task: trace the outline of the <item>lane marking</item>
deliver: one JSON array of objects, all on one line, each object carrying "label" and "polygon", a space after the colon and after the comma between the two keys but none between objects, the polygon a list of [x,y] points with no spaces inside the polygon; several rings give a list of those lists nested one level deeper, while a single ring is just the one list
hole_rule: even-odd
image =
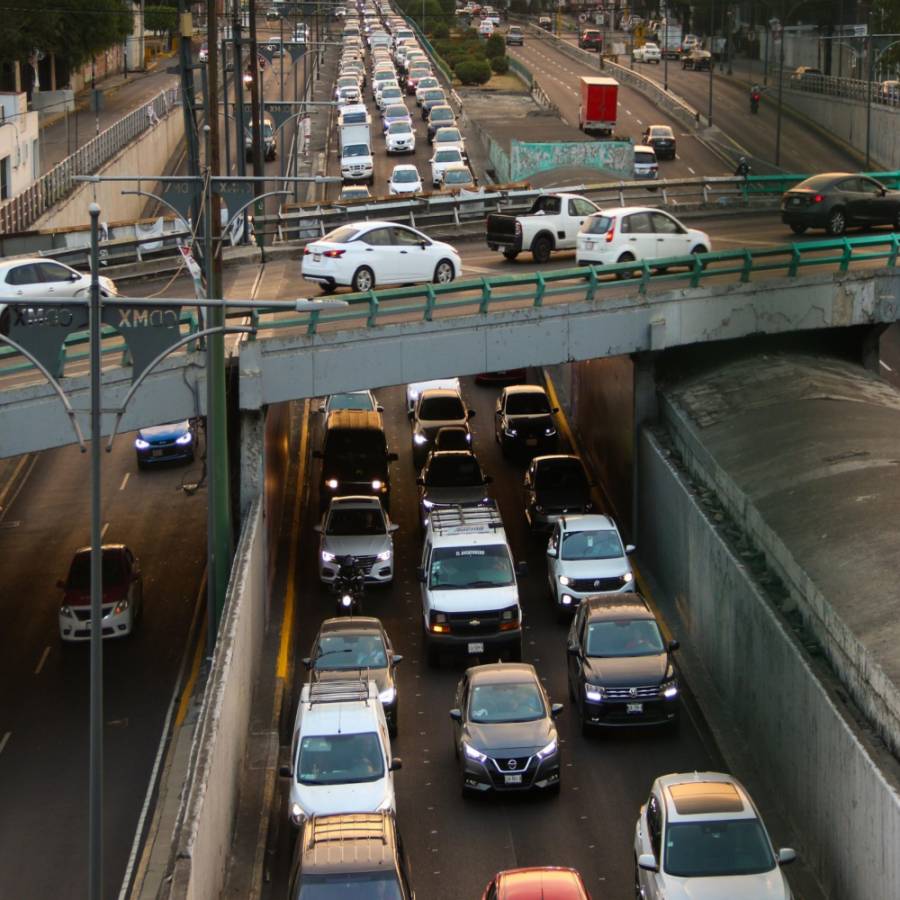
[{"label": "lane marking", "polygon": [[49,655],[51,649],[49,645],[46,646],[34,671],[34,675],[38,675],[40,674]]},{"label": "lane marking", "polygon": [[[196,648],[192,662],[190,672],[180,699],[174,721],[173,729],[177,731],[184,721],[198,676],[205,649],[205,637],[197,640]],[[207,616],[204,612],[204,622]]]},{"label": "lane marking", "polygon": [[1,755],[6,746],[11,736],[12,732],[8,730],[0,740],[0,753]]},{"label": "lane marking", "polygon": [[103,527],[101,531],[101,540],[103,540],[109,528],[110,523],[106,522]]},{"label": "lane marking", "polygon": [[695,175],[696,174],[694,169],[690,166],[688,166],[688,171],[693,175]]},{"label": "lane marking", "polygon": [[[0,494],[0,521],[2,521],[6,514],[13,505],[29,477],[37,461],[38,453],[24,455],[17,464],[12,476],[3,490]],[[22,471],[27,465],[28,469],[20,479],[19,477]],[[7,496],[15,485],[15,490],[8,498]]]},{"label": "lane marking", "polygon": [[889,372],[893,372],[893,369],[886,363],[882,360],[880,360],[880,366],[884,368],[885,370]]},{"label": "lane marking", "polygon": [[120,485],[119,490],[122,491],[124,490],[127,484],[130,477],[131,472],[127,472],[124,476]]}]

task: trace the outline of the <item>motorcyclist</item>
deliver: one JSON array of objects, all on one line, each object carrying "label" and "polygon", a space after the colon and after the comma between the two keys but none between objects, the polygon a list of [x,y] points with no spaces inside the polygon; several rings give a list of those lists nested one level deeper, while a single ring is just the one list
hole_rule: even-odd
[{"label": "motorcyclist", "polygon": [[752,113],[757,113],[762,92],[760,86],[754,82],[750,89],[750,108]]},{"label": "motorcyclist", "polygon": [[746,157],[742,156],[739,160],[734,173],[735,176],[742,177],[746,179],[749,175],[751,171],[751,167]]},{"label": "motorcyclist", "polygon": [[[338,597],[338,607],[340,612],[353,612],[358,605],[364,589],[364,577],[359,568],[355,557],[349,555],[341,557],[338,572],[335,578],[333,588]],[[349,606],[343,602],[344,595],[349,595],[351,599]]]}]

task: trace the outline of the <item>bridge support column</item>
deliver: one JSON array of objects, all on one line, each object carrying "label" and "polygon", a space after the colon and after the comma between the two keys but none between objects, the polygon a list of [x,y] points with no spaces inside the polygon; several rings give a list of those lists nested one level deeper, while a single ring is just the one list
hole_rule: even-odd
[{"label": "bridge support column", "polygon": [[240,410],[240,512],[242,520],[255,499],[263,493],[265,482],[265,444],[266,408],[254,410]]},{"label": "bridge support column", "polygon": [[870,372],[880,377],[882,373],[880,367],[880,338],[886,330],[888,326],[884,325],[877,325],[868,329],[861,342],[861,364]]},{"label": "bridge support column", "polygon": [[637,453],[642,425],[658,420],[659,410],[656,381],[655,353],[646,352],[633,354],[633,395],[632,448],[632,489],[630,534],[636,536],[639,530],[639,497]]}]

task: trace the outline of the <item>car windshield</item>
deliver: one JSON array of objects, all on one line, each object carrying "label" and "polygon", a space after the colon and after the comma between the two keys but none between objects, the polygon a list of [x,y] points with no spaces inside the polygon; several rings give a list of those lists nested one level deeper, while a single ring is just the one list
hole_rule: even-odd
[{"label": "car windshield", "polygon": [[411,170],[395,170],[392,179],[395,183],[411,183],[418,182],[419,179],[417,171],[409,169]]},{"label": "car windshield", "polygon": [[469,440],[468,433],[465,428],[459,427],[449,427],[440,429],[435,439],[435,449],[448,450],[465,450],[469,449]]},{"label": "car windshield", "polygon": [[327,522],[325,533],[332,536],[368,535],[383,535],[386,531],[383,513],[380,508],[373,505],[368,507],[339,507],[332,510]]},{"label": "car windshield", "polygon": [[424,96],[424,102],[430,102],[443,101],[445,98],[442,90],[426,90]]},{"label": "car windshield", "polygon": [[[90,589],[90,564],[91,556],[90,552],[84,552],[75,556],[71,565],[67,582],[67,590],[85,591]],[[103,552],[102,557],[102,578],[104,587],[120,583],[124,580],[126,572],[122,556],[118,553]]]},{"label": "car windshield", "polygon": [[546,717],[545,707],[540,691],[533,681],[521,683],[477,684],[472,688],[469,710],[469,717],[471,721],[479,723],[502,723],[534,721]]},{"label": "car windshield", "polygon": [[388,664],[383,640],[379,634],[349,634],[342,633],[322,635],[313,658],[316,670],[341,670],[365,668],[385,668]]},{"label": "car windshield", "polygon": [[525,393],[515,393],[508,395],[506,402],[506,413],[512,415],[525,415],[550,414],[550,408],[548,400],[545,394],[537,392],[529,392]]},{"label": "car windshield", "polygon": [[656,162],[656,158],[654,153],[643,151],[635,152],[634,157],[634,162],[637,164],[650,164]]},{"label": "car windshield", "polygon": [[370,148],[364,144],[358,144],[356,145],[349,145],[344,148],[342,156],[347,158],[371,156]]},{"label": "car windshield", "polygon": [[678,877],[713,877],[750,875],[771,871],[775,864],[772,851],[761,823],[757,818],[736,820],[691,822],[670,824],[666,831],[664,868],[666,873]]},{"label": "car windshield", "polygon": [[356,874],[303,875],[297,900],[403,900],[404,895],[394,872],[366,872]]},{"label": "car windshield", "polygon": [[385,112],[385,118],[396,118],[401,117],[408,118],[409,114],[407,108],[401,104],[395,104],[388,107]]},{"label": "car windshield", "polygon": [[350,467],[358,460],[379,459],[384,459],[386,452],[386,442],[383,432],[374,429],[370,430],[337,428],[329,430],[326,440],[326,455]]},{"label": "car windshield", "polygon": [[459,420],[465,418],[465,411],[460,397],[455,395],[441,395],[443,396],[427,397],[423,398],[420,403],[418,416],[420,420],[439,421]]},{"label": "car windshield", "polygon": [[625,555],[619,536],[616,531],[610,529],[593,531],[578,531],[568,532],[563,534],[561,558],[569,560],[595,560],[619,558]]},{"label": "car windshield", "polygon": [[425,77],[420,80],[418,86],[421,89],[425,89],[436,88],[439,83],[437,79],[433,77]]},{"label": "car windshield", "polygon": [[630,657],[656,655],[663,653],[665,648],[659,629],[655,621],[651,619],[638,619],[632,620],[591,622],[588,627],[586,653],[587,657]]},{"label": "car windshield", "polygon": [[392,122],[389,126],[388,131],[391,134],[409,134],[412,130],[410,122],[406,120]]},{"label": "car windshield", "polygon": [[430,587],[435,590],[510,586],[514,583],[514,576],[508,550],[505,545],[485,545],[462,548],[436,548],[433,553],[430,571]]},{"label": "car windshield", "polygon": [[425,485],[431,487],[459,487],[481,485],[483,481],[483,476],[477,461],[474,457],[463,455],[443,456],[437,455],[432,457],[425,474]]},{"label": "car windshield", "polygon": [[309,734],[303,738],[299,746],[296,770],[298,783],[309,785],[325,785],[370,782],[383,778],[385,769],[383,757],[377,734],[373,732],[354,734],[342,734],[315,736]]},{"label": "car windshield", "polygon": [[576,460],[555,460],[551,459],[542,461],[536,468],[534,483],[536,489],[549,491],[560,490],[586,492],[588,487],[587,480],[582,465]]},{"label": "car windshield", "polygon": [[373,410],[374,408],[371,400],[371,396],[366,392],[345,392],[331,395],[328,402],[328,407],[329,411],[340,409]]},{"label": "car windshield", "polygon": [[463,171],[458,170],[445,173],[444,178],[444,185],[464,184],[468,184],[472,183],[472,177],[468,171]]},{"label": "car windshield", "polygon": [[459,150],[456,148],[449,148],[437,150],[434,157],[434,161],[438,163],[457,162],[461,162],[461,156]]},{"label": "car windshield", "polygon": [[[604,234],[608,231],[615,220],[608,216],[600,214],[591,216],[583,227],[583,233],[592,234]],[[636,155],[634,160],[638,161]]]}]

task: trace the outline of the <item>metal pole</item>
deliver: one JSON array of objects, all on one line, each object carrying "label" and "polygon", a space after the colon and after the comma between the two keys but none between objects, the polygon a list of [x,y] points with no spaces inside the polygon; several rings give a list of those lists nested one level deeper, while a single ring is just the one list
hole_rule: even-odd
[{"label": "metal pole", "polygon": [[[839,38],[843,36],[843,17],[844,13],[843,0],[839,0],[838,23],[837,25]],[[842,77],[843,59],[843,44],[840,40],[837,42],[838,60],[838,78]]]},{"label": "metal pole", "polygon": [[868,18],[867,39],[866,43],[867,67],[866,94],[866,133],[865,156],[865,170],[869,172],[870,164],[871,113],[872,78],[873,80],[873,61],[871,27],[871,14]]},{"label": "metal pole", "polygon": [[784,22],[779,22],[779,60],[777,72],[778,83],[777,104],[776,131],[775,153],[774,162],[776,166],[780,165],[781,122],[782,116],[783,80],[784,58]]},{"label": "metal pole", "polygon": [[[193,29],[191,11],[184,0],[179,0],[179,54],[182,90],[182,101],[188,156],[188,170],[191,175],[198,176],[200,171],[199,149],[195,108],[195,90],[193,77],[192,40]],[[192,220],[197,221],[198,207],[192,209]]]},{"label": "metal pole", "polygon": [[101,437],[101,316],[99,274],[99,223],[100,207],[93,202],[89,208],[91,223],[91,276],[89,326],[90,348],[91,433],[91,620],[90,651],[90,760],[89,783],[89,896],[92,900],[101,900],[103,893],[103,667],[102,636],[102,559],[100,453]]},{"label": "metal pole", "polygon": [[710,10],[710,47],[709,72],[708,123],[711,127],[713,123],[713,78],[715,61],[713,55],[713,48],[714,34],[712,24],[714,21],[713,7],[711,5]]},{"label": "metal pole", "polygon": [[[265,174],[262,152],[262,108],[261,91],[263,75],[259,65],[256,18],[256,0],[249,0],[250,60],[251,79],[249,84],[251,101],[252,139],[252,154],[254,175],[261,179]],[[254,206],[256,216],[261,217],[264,213],[264,201],[258,201]],[[254,184],[255,195],[259,197],[263,187],[262,182],[257,180]],[[257,242],[263,254],[264,262],[263,236],[260,232],[257,236]]]},{"label": "metal pole", "polygon": [[769,40],[770,28],[768,22],[766,22],[764,63],[763,80],[764,86],[767,86],[768,82],[769,56]]},{"label": "metal pole", "polygon": [[726,20],[728,29],[727,44],[727,73],[730,77],[733,73],[732,63],[733,57],[733,38],[734,30],[733,26],[734,16],[733,11],[730,7],[727,12]]},{"label": "metal pole", "polygon": [[[228,122],[229,110],[228,72],[227,59],[227,43],[223,31],[223,36],[221,41],[222,71],[223,94],[224,104],[224,113],[225,119],[223,123],[225,154],[225,166],[226,174],[230,175],[232,171],[230,146],[231,142],[231,130]],[[234,69],[231,70],[234,78]]]},{"label": "metal pole", "polygon": [[[280,35],[281,39],[280,48],[280,101],[284,103],[284,60],[285,56],[284,37],[284,20],[283,16],[279,19],[280,25]],[[286,153],[279,153],[280,161],[280,173],[282,177],[285,175],[285,165]],[[282,135],[287,133],[282,129]]]},{"label": "metal pole", "polygon": [[664,42],[663,52],[664,62],[664,90],[668,92],[668,62],[669,56],[668,49],[668,37],[669,21],[668,23],[669,14],[668,5],[666,4],[664,8],[665,12],[665,19]]}]

